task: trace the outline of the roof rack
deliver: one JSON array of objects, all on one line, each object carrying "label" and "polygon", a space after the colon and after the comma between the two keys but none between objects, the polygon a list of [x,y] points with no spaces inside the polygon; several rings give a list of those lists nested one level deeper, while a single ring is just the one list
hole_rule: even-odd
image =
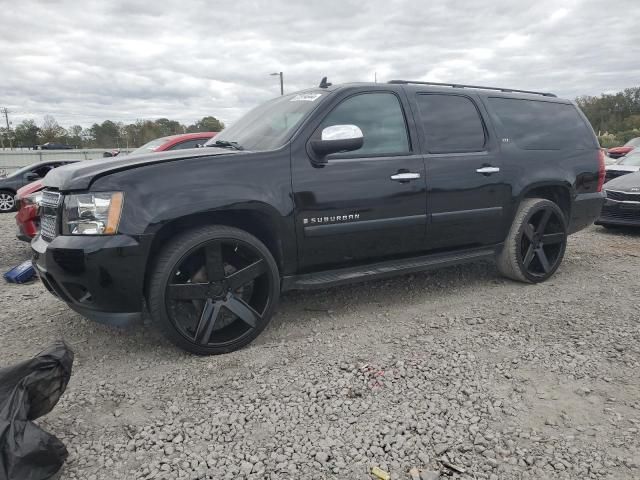
[{"label": "roof rack", "polygon": [[481,86],[449,83],[429,82],[420,81],[398,80],[390,80],[388,84],[414,84],[438,86],[445,86],[455,88],[468,88],[490,90],[499,91],[509,93],[522,93],[540,95],[550,97],[557,97],[555,94],[547,92],[541,92],[506,88]]}]

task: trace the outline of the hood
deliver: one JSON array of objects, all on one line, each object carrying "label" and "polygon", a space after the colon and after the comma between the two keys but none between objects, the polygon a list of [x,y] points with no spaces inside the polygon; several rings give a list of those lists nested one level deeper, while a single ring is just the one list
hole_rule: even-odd
[{"label": "hood", "polygon": [[640,170],[640,166],[629,165],[625,165],[613,164],[614,165],[609,165],[605,167],[606,170],[615,171],[635,172],[639,170]]},{"label": "hood", "polygon": [[630,192],[635,193],[640,192],[640,172],[635,172],[637,173],[633,173],[621,176],[611,180],[604,185],[604,189],[614,190],[626,192]]},{"label": "hood", "polygon": [[201,148],[189,149],[128,156],[116,157],[82,161],[72,164],[59,167],[49,172],[43,180],[44,186],[63,190],[86,190],[96,178],[120,171],[161,163],[195,158],[217,156],[228,156],[251,152],[211,147]]},{"label": "hood", "polygon": [[44,185],[42,179],[40,179],[26,185],[17,190],[16,196],[18,199],[23,198],[27,196],[44,188]]}]

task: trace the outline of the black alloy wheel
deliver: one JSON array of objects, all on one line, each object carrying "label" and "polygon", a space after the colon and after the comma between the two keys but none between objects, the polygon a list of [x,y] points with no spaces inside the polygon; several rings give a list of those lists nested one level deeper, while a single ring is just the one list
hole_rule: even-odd
[{"label": "black alloy wheel", "polygon": [[533,198],[528,198],[523,200],[516,214],[503,247],[497,256],[497,265],[500,272],[505,276],[515,280],[530,283],[536,283],[544,281],[553,275],[562,262],[567,244],[567,228],[564,212],[553,202],[547,199]]},{"label": "black alloy wheel", "polygon": [[529,276],[543,278],[554,272],[561,262],[565,248],[567,236],[563,218],[559,216],[563,214],[551,205],[544,205],[532,213],[524,227],[521,236],[519,255],[523,267]]},{"label": "black alloy wheel", "polygon": [[207,227],[190,233],[176,240],[162,253],[151,281],[149,300],[152,315],[160,320],[168,337],[184,350],[199,354],[213,354],[231,352],[251,342],[268,324],[279,296],[279,278],[276,264],[268,249],[258,240],[244,231],[229,227]]}]

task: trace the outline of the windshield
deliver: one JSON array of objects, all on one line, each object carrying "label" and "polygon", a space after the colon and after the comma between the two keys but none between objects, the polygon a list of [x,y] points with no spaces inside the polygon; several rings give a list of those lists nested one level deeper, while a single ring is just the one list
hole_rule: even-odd
[{"label": "windshield", "polygon": [[227,146],[234,145],[242,149],[256,151],[272,150],[281,147],[288,139],[303,118],[317,105],[321,102],[321,98],[327,92],[305,92],[281,97],[267,102],[252,110],[206,143],[205,146]]},{"label": "windshield", "polygon": [[134,155],[154,152],[156,148],[160,146],[167,141],[169,137],[160,137],[162,138],[155,139],[141,146],[129,153],[129,155]]},{"label": "windshield", "polygon": [[34,168],[34,165],[28,165],[30,166],[23,167],[7,175],[7,177],[16,177],[24,174],[28,172],[33,168]]},{"label": "windshield", "polygon": [[640,146],[640,137],[638,137],[628,141],[624,146],[629,146],[636,147]]},{"label": "windshield", "polygon": [[619,165],[632,166],[640,166],[640,153],[637,153],[633,154],[628,154],[621,159],[618,163]]}]

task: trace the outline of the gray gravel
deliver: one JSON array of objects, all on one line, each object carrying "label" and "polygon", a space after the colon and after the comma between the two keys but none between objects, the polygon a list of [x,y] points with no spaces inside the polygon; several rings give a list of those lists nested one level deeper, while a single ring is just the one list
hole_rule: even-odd
[{"label": "gray gravel", "polygon": [[[190,357],[171,346],[148,323],[125,332],[88,322],[46,293],[40,284],[0,286],[0,367],[34,354],[55,338],[64,338],[77,351],[73,377],[59,405],[39,423],[64,441],[71,453],[60,478],[67,479],[302,479],[369,479],[372,466],[391,473],[391,479],[640,479],[640,232],[627,230],[611,233],[597,226],[572,236],[564,264],[554,278],[542,285],[528,286],[501,279],[492,264],[482,263],[365,284],[308,293],[288,293],[271,325],[253,345],[239,352],[211,358]],[[0,216],[0,265],[2,271],[28,257],[28,246],[14,239],[12,214]]]}]

